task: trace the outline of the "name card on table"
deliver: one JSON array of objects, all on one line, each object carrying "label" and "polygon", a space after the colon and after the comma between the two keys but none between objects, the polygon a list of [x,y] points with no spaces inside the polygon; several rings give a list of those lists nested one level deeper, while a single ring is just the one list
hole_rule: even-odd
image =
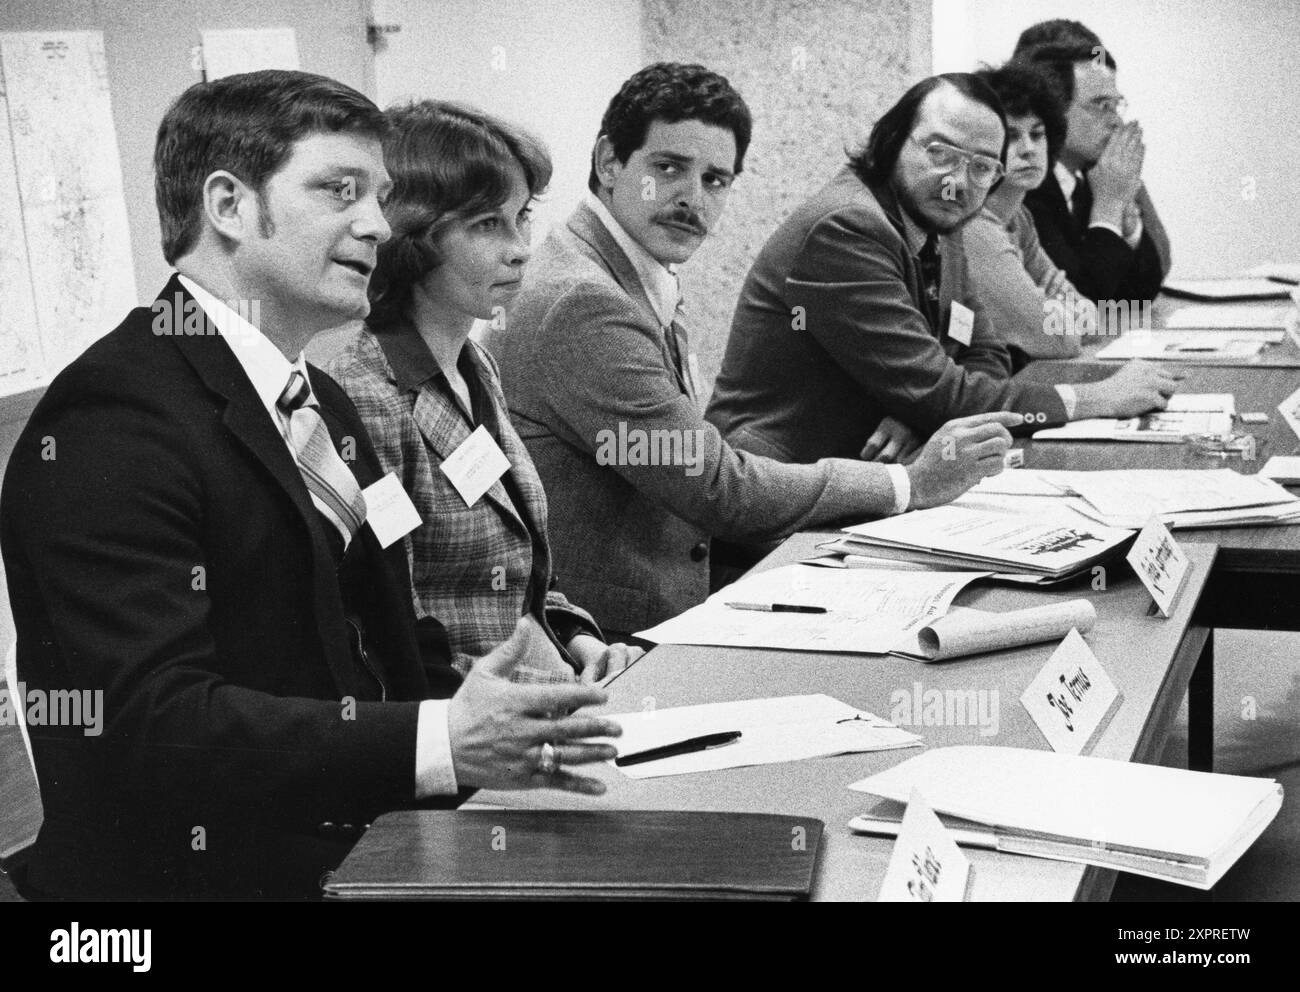
[{"label": "name card on table", "polygon": [[1074,755],[1085,754],[1122,700],[1122,695],[1077,629],[1071,630],[1021,696],[1022,703],[1054,751]]},{"label": "name card on table", "polygon": [[1300,389],[1298,389],[1280,403],[1277,409],[1282,415],[1296,436],[1300,439]]},{"label": "name card on table", "polygon": [[971,872],[970,862],[960,850],[951,834],[918,791],[913,789],[896,840],[888,869],[878,897],[879,902],[965,902]]},{"label": "name card on table", "polygon": [[1161,616],[1167,619],[1171,614],[1172,606],[1188,574],[1189,561],[1167,528],[1157,517],[1153,517],[1140,532],[1134,544],[1126,557],[1151,595]]}]

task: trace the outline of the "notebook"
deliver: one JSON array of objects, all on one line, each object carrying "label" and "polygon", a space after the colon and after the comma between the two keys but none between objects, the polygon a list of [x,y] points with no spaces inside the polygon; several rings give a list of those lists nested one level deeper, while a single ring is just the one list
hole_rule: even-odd
[{"label": "notebook", "polygon": [[751,813],[656,811],[558,811],[532,810],[434,811],[398,811],[378,817],[323,888],[326,898],[340,900],[805,900],[811,895],[824,823],[814,818]]},{"label": "notebook", "polygon": [[852,789],[904,803],[916,788],[938,813],[957,818],[951,825],[967,830],[982,827],[998,851],[1114,868],[1208,890],[1236,862],[1275,817],[1282,803],[1282,786],[1270,779],[1209,773],[1019,748],[962,746],[934,749],[852,785]]}]

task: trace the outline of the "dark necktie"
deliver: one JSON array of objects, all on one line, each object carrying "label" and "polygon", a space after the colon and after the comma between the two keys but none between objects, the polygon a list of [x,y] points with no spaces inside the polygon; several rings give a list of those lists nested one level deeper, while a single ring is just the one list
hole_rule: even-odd
[{"label": "dark necktie", "polygon": [[924,312],[933,332],[938,336],[941,265],[936,236],[932,233],[928,237],[918,256],[921,277]]},{"label": "dark necktie", "polygon": [[1080,174],[1070,200],[1071,212],[1077,228],[1084,231],[1088,226],[1090,218],[1093,199],[1086,175]]}]

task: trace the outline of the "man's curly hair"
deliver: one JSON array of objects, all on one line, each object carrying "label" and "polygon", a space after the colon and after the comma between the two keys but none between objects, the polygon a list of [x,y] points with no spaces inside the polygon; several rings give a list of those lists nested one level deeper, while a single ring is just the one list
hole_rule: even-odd
[{"label": "man's curly hair", "polygon": [[[642,146],[651,123],[659,119],[667,123],[695,120],[732,131],[736,144],[735,175],[742,173],[744,157],[752,135],[752,119],[748,106],[726,78],[697,64],[659,62],[641,69],[625,82],[604,113],[598,133],[610,139],[617,161],[626,163],[631,154]],[[591,192],[598,192],[599,185],[593,161],[588,183]]]}]

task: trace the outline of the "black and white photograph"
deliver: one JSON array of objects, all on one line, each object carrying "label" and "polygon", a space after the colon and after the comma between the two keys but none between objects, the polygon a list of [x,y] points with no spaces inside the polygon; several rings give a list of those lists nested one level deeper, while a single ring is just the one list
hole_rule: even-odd
[{"label": "black and white photograph", "polygon": [[[286,932],[420,944],[437,929],[477,930],[463,903],[492,903],[500,939],[620,947],[647,913],[643,926],[696,932],[681,903],[873,902],[853,923],[883,949],[925,936],[938,969],[1018,935],[1004,974],[1061,967],[1059,927],[1079,976],[1207,973],[1222,984],[1285,958],[1279,906],[1300,901],[1300,136],[1300,3],[1269,0],[2,0],[0,36],[0,956],[44,976],[211,977],[212,933],[245,955],[282,953]],[[890,903],[989,903],[928,925]],[[766,924],[823,930],[803,908]],[[717,905],[706,921],[734,932],[743,918]],[[325,957],[301,974],[342,977]]]}]

